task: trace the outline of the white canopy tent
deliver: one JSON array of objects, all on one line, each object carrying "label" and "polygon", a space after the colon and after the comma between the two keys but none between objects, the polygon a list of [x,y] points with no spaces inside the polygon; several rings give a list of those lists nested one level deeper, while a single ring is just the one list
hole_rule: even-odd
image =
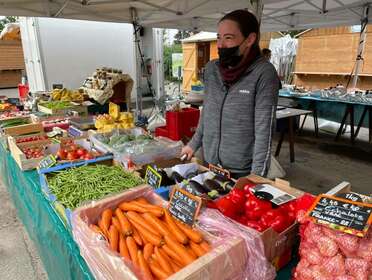
[{"label": "white canopy tent", "polygon": [[236,9],[247,8],[261,15],[262,5],[262,31],[278,31],[294,29],[305,29],[318,27],[344,25],[353,25],[360,24],[364,7],[372,3],[372,0],[261,0],[152,0],[0,0],[0,15],[47,17],[57,17],[75,19],[121,22],[133,22],[133,12],[135,13],[138,23],[144,26],[212,31],[216,31],[216,22],[226,12]]}]

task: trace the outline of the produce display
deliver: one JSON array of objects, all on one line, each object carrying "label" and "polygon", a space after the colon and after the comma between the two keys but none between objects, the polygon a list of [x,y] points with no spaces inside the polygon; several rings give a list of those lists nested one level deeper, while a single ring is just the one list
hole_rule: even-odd
[{"label": "produce display", "polygon": [[11,118],[15,118],[19,117],[28,116],[29,114],[28,112],[22,111],[7,111],[1,114],[0,115],[0,120]]},{"label": "produce display", "polygon": [[81,92],[78,90],[71,90],[64,88],[62,89],[53,89],[53,91],[51,93],[52,100],[63,101],[69,101],[80,102],[84,101],[84,99],[83,92]]},{"label": "produce display", "polygon": [[53,118],[55,119],[47,120],[41,122],[44,128],[44,131],[48,132],[53,130],[54,127],[59,127],[62,129],[68,129],[68,128],[70,124],[70,119],[68,118]]},{"label": "produce display", "polygon": [[0,103],[0,111],[7,111],[14,110],[16,107],[13,105],[9,103]]},{"label": "produce display", "polygon": [[135,268],[139,269],[143,275],[143,279],[165,279],[180,270],[208,252],[210,250],[210,246],[203,236],[201,232],[186,225],[171,216],[168,210],[159,206],[150,204],[143,196],[134,200],[120,203],[116,209],[105,209],[102,214],[97,224],[91,224],[90,228],[96,232],[104,236],[108,242],[109,248],[118,253],[128,261],[131,261]]},{"label": "produce display", "polygon": [[27,159],[36,158],[40,158],[45,156],[45,151],[44,153],[45,147],[41,146],[36,146],[34,147],[25,147],[21,148],[22,151],[25,155]]},{"label": "produce display", "polygon": [[2,129],[17,126],[27,124],[30,122],[29,119],[25,118],[14,118],[16,119],[5,120],[1,120],[0,123],[0,128]]},{"label": "produce display", "polygon": [[119,119],[115,119],[111,116],[107,114],[100,115],[96,118],[95,125],[95,126],[99,132],[109,132],[113,130],[114,129],[127,129],[134,128],[134,123],[132,114],[128,112],[122,112],[121,111]]},{"label": "produce display", "polygon": [[301,241],[299,252],[301,258],[296,268],[294,275],[294,280],[314,280],[318,279],[327,280],[369,280],[372,276],[372,231],[370,228],[366,237],[362,238],[334,230],[326,226],[318,225],[306,219],[301,220],[302,224],[300,229]]},{"label": "produce display", "polygon": [[26,136],[17,138],[16,141],[17,144],[22,143],[38,141],[47,140],[49,139],[48,136],[44,135],[36,135],[34,136]]},{"label": "produce display", "polygon": [[89,151],[86,149],[76,144],[75,144],[73,140],[68,140],[70,141],[66,141],[63,145],[62,144],[56,155],[57,156],[57,160],[66,160],[70,161],[79,160],[89,160],[101,155],[101,153],[94,151]]},{"label": "produce display", "polygon": [[116,193],[126,189],[128,189],[141,184],[144,181],[132,173],[125,171],[119,166],[109,166],[98,164],[96,165],[88,165],[64,170],[48,174],[47,179],[49,188],[63,206],[74,209],[83,202],[89,200],[97,200],[107,195]]},{"label": "produce display", "polygon": [[48,101],[50,102],[46,102],[40,103],[40,105],[49,109],[55,110],[58,109],[65,109],[72,108],[73,106],[70,101]]},{"label": "produce display", "polygon": [[126,133],[124,130],[123,132],[119,132],[116,134],[111,134],[113,135],[107,134],[98,134],[96,138],[101,142],[107,145],[112,148],[116,148],[123,144],[125,144],[134,141],[140,142],[143,141],[151,140],[154,138],[150,135],[144,134],[135,135],[130,133],[130,132]]}]

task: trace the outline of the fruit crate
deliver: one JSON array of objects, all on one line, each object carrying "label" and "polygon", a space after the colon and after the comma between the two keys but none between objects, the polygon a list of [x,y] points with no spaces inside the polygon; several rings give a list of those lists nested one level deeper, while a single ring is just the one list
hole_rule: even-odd
[{"label": "fruit crate", "polygon": [[48,108],[43,105],[43,103],[39,103],[38,106],[38,111],[39,111],[46,114],[53,115],[64,115],[71,114],[71,112],[77,112],[79,116],[86,116],[88,115],[88,111],[87,106],[81,105],[74,105],[74,103],[71,103],[71,106],[66,107],[61,109],[54,109]]}]

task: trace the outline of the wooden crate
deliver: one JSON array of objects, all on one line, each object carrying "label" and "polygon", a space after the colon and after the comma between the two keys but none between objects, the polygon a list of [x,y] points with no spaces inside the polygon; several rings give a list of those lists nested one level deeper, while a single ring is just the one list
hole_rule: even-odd
[{"label": "wooden crate", "polygon": [[[124,201],[129,201],[135,198],[143,196],[152,203],[157,205],[166,206],[166,202],[161,199],[153,190],[149,185],[143,185],[131,189],[117,195],[108,197],[98,201],[93,204],[88,204],[75,209],[73,217],[73,232],[74,238],[79,246],[81,254],[89,266],[94,276],[98,276],[103,269],[108,279],[120,279],[135,280],[140,279],[120,256],[108,249],[107,245],[105,241],[97,242],[95,235],[88,226],[93,223],[97,223],[99,217],[104,209],[117,207],[118,204]],[[197,280],[204,279],[240,279],[238,273],[244,270],[247,260],[245,240],[240,237],[234,236],[224,240],[213,240],[214,237],[205,232],[204,235],[208,241],[213,241],[211,251],[206,254],[172,275],[168,279],[176,280],[177,279]]]},{"label": "wooden crate", "polygon": [[45,108],[42,104],[38,104],[38,110],[43,113],[51,115],[65,115],[70,112],[74,111],[78,112],[79,116],[86,116],[88,115],[88,111],[86,106],[80,105],[72,105],[71,107],[63,109],[50,109],[46,107]]},{"label": "wooden crate", "polygon": [[22,148],[29,147],[41,147],[45,146],[50,143],[50,140],[40,141],[31,142],[27,143],[22,143],[16,144],[16,143],[13,137],[13,141],[9,141],[9,149],[12,156],[22,171],[30,170],[34,169],[38,167],[38,165],[43,158],[44,157],[27,159],[25,154],[22,152]]}]

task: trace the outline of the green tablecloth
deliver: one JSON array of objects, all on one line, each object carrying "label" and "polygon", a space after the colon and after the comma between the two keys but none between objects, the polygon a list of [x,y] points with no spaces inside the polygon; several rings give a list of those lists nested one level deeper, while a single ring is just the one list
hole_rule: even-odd
[{"label": "green tablecloth", "polygon": [[[5,185],[9,192],[17,210],[17,214],[26,228],[29,236],[32,240],[37,248],[41,259],[48,274],[49,279],[59,279],[63,280],[72,279],[94,279],[86,263],[80,254],[79,249],[72,237],[71,232],[67,230],[42,193],[39,181],[39,177],[36,171],[21,171],[16,163],[8,152],[0,144],[0,176],[1,180]],[[296,262],[292,262],[278,273],[277,280],[285,280],[290,279],[290,272]]]},{"label": "green tablecloth", "polygon": [[29,236],[32,240],[37,248],[39,254],[49,278],[65,280],[70,279],[94,279],[87,265],[84,260],[80,255],[79,249],[74,241],[70,232],[65,228],[63,224],[41,192],[38,175],[36,171],[29,171],[25,172],[21,171],[16,163],[8,152],[0,144],[0,178],[10,193],[13,203],[17,210],[17,214],[26,228]]}]

